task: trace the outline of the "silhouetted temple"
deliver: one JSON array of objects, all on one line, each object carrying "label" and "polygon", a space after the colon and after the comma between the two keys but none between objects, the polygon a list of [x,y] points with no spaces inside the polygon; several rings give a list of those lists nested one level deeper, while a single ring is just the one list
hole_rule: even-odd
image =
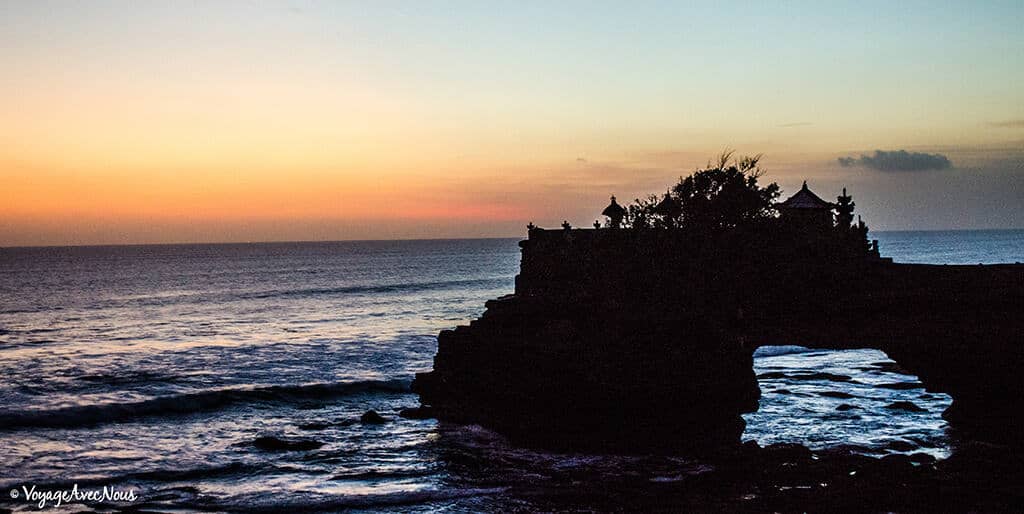
[{"label": "silhouetted temple", "polygon": [[626,209],[617,203],[615,196],[611,196],[610,203],[602,212],[602,215],[607,217],[609,221],[608,223],[610,228],[620,228],[623,220],[626,214]]},{"label": "silhouetted temple", "polygon": [[834,205],[825,201],[819,197],[808,188],[805,180],[801,189],[795,194],[780,204],[779,209],[783,218],[786,222],[801,225],[807,227],[832,227],[833,223],[832,210]]},{"label": "silhouetted temple", "polygon": [[[521,267],[513,294],[487,302],[484,314],[469,325],[441,332],[433,372],[418,374],[413,386],[424,405],[432,407],[440,419],[483,424],[520,440],[547,446],[586,447],[697,452],[716,447],[738,445],[745,425],[740,414],[757,410],[760,390],[752,368],[752,352],[761,345],[792,344],[821,348],[877,348],[886,353],[933,391],[949,393],[954,402],[944,415],[960,432],[1019,445],[1024,438],[1024,381],[1019,377],[1024,361],[1024,265],[958,266],[897,264],[880,258],[863,222],[853,223],[853,201],[844,189],[834,205],[813,194],[806,185],[778,206],[781,215],[765,224],[701,231],[679,228],[639,228],[630,226],[627,211],[613,199],[603,212],[612,230],[571,228],[567,222],[561,231],[531,227],[522,247]],[[665,215],[677,214],[665,199],[656,208]]]},{"label": "silhouetted temple", "polygon": [[670,193],[666,192],[666,193],[655,207],[654,212],[659,215],[666,218],[676,218],[680,213],[679,207],[677,203],[673,201]]}]

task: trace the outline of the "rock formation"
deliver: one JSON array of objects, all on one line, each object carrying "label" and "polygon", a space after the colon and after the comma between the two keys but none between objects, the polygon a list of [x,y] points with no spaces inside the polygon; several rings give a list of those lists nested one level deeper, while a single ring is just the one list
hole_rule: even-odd
[{"label": "rock formation", "polygon": [[816,235],[783,223],[769,226],[702,233],[681,230],[582,229],[547,230],[532,228],[522,247],[522,263],[514,294],[487,302],[487,311],[472,324],[440,333],[434,371],[418,375],[412,387],[440,419],[485,425],[527,444],[586,449],[699,453],[739,445],[744,423],[740,414],[756,410],[760,393],[752,367],[752,353],[759,345],[794,344],[824,348],[878,348],[921,379],[929,390],[949,393],[955,401],[945,415],[954,426],[979,437],[1013,443],[1021,440],[1024,384],[1019,375],[1024,363],[1024,266],[943,266],[895,264],[872,253],[861,233],[850,237],[830,232]]}]

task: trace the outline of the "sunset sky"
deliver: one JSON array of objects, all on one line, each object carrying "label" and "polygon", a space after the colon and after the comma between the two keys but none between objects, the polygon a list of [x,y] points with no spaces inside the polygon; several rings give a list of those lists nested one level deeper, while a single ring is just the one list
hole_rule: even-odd
[{"label": "sunset sky", "polygon": [[590,225],[613,193],[625,200],[660,191],[728,147],[748,154],[763,153],[768,176],[791,195],[805,178],[821,197],[834,198],[845,184],[871,229],[1024,228],[1024,2],[809,2],[738,4],[674,2],[363,2],[42,2],[0,1],[0,245],[368,239],[500,236],[524,236],[526,223]]}]

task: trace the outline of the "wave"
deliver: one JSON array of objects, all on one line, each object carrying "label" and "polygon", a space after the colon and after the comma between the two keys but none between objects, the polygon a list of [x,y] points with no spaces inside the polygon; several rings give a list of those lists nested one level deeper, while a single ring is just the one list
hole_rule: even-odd
[{"label": "wave", "polygon": [[763,346],[758,348],[753,354],[754,358],[759,358],[776,356],[794,354],[805,353],[813,351],[818,351],[806,347],[794,345],[780,345],[778,346]]},{"label": "wave", "polygon": [[352,495],[343,494],[321,495],[310,495],[304,498],[284,497],[277,495],[272,496],[263,494],[242,495],[223,501],[202,502],[198,505],[204,509],[213,509],[231,512],[299,512],[334,511],[352,509],[368,509],[390,507],[398,507],[449,501],[459,499],[500,494],[508,490],[507,486],[487,488],[445,489],[430,489],[374,494]]},{"label": "wave", "polygon": [[232,462],[227,464],[185,469],[161,469],[131,473],[112,479],[104,479],[106,483],[117,483],[130,480],[157,482],[171,482],[192,481],[230,476],[249,475],[259,472],[265,472],[269,469],[274,469],[273,465],[265,464],[259,465],[240,462]]},{"label": "wave", "polygon": [[390,469],[385,470],[351,471],[331,476],[328,480],[333,481],[352,481],[406,478],[415,478],[431,476],[434,472],[428,470],[410,469],[398,470]]},{"label": "wave", "polygon": [[29,483],[36,486],[41,490],[52,490],[69,489],[76,485],[81,489],[91,489],[105,486],[139,482],[161,483],[194,482],[199,480],[252,475],[259,473],[272,473],[282,471],[290,471],[286,468],[268,463],[257,464],[234,461],[223,465],[215,465],[181,469],[157,469],[91,478],[71,478],[53,481],[28,479],[7,483],[0,483],[0,490],[20,489],[22,485]]},{"label": "wave", "polygon": [[506,284],[511,281],[505,277],[493,278],[401,283],[396,284],[357,286],[349,286],[333,288],[313,288],[264,291],[238,295],[239,297],[249,299],[259,299],[294,296],[308,296],[342,294],[375,294],[399,292],[410,292],[436,290],[452,287],[482,286],[491,285],[497,286]]},{"label": "wave", "polygon": [[222,409],[236,404],[265,403],[293,403],[311,399],[323,399],[369,393],[402,393],[410,391],[410,381],[402,379],[336,383],[310,384],[305,385],[211,390],[160,397],[128,403],[110,403],[76,406],[56,409],[0,412],[0,429],[43,428],[73,428],[128,421],[141,418],[175,416]]},{"label": "wave", "polygon": [[853,380],[851,376],[824,372],[798,370],[790,372],[781,372],[777,371],[762,373],[757,375],[757,380],[775,380],[782,379],[790,381],[831,381],[855,384],[860,382]]},{"label": "wave", "polygon": [[172,382],[182,380],[180,376],[142,370],[137,372],[113,374],[102,373],[83,375],[75,377],[76,380],[89,383],[113,386],[120,386],[136,384],[151,384],[157,382]]},{"label": "wave", "polygon": [[357,285],[346,286],[287,289],[274,289],[243,291],[228,290],[190,291],[171,294],[154,294],[112,298],[100,303],[97,307],[102,308],[132,306],[155,306],[184,303],[199,303],[222,302],[237,300],[260,300],[276,298],[322,296],[353,294],[385,294],[430,291],[457,288],[488,287],[498,288],[508,286],[513,280],[509,277],[488,277],[484,278],[412,282],[389,284]]}]

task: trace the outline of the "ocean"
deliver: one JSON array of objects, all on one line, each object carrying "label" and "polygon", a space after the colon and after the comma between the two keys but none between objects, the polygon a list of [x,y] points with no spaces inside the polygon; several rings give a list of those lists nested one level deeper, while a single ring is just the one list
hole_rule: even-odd
[{"label": "ocean", "polygon": [[[701,462],[679,457],[563,454],[515,447],[487,429],[400,418],[397,411],[419,404],[408,388],[414,373],[431,369],[438,331],[468,322],[481,314],[486,300],[512,292],[519,261],[517,239],[19,248],[0,248],[0,479],[0,496],[32,484],[41,489],[118,487],[138,492],[133,506],[156,510],[253,511],[382,511],[579,510],[615,508],[608,498],[651,493],[660,485],[707,469]],[[951,437],[940,414],[951,402],[947,395],[927,391],[878,350],[820,351],[790,345],[759,348],[754,361],[763,392],[760,411],[747,415],[745,438],[761,443],[794,442],[815,448],[844,445],[869,455],[926,452],[942,458],[950,453]],[[901,262],[968,264],[1024,261],[1024,230],[874,233],[883,254]],[[359,416],[372,408],[388,420],[382,424],[361,424]],[[900,400],[920,406],[919,413],[884,408]],[[32,504],[12,500],[9,509],[36,510]]]}]

